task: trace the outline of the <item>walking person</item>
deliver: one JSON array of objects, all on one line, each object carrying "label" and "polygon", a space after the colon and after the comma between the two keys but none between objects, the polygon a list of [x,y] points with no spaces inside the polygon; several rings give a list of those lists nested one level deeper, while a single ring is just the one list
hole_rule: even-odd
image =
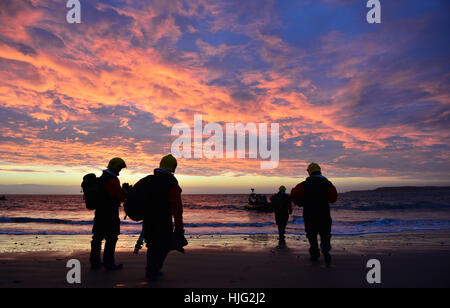
[{"label": "walking person", "polygon": [[177,161],[175,157],[170,154],[161,158],[160,167],[154,170],[154,174],[144,178],[134,185],[135,188],[145,185],[149,200],[145,207],[145,211],[143,223],[143,232],[147,248],[147,257],[146,278],[150,280],[155,280],[162,274],[161,271],[164,262],[170,250],[175,249],[179,251],[184,251],[182,247],[188,244],[184,236],[183,211],[181,196],[182,191],[174,174],[177,165]]},{"label": "walking person", "polygon": [[[316,261],[319,259],[321,250],[327,266],[331,264],[331,232],[332,220],[330,210],[330,203],[336,202],[338,194],[334,185],[326,178],[322,175],[320,166],[313,162],[308,166],[307,170],[309,177],[304,181],[292,189],[290,197],[295,204],[303,208],[303,214],[306,236],[308,239],[310,246],[309,252],[311,257],[311,261]],[[317,236],[320,235],[320,251]]]},{"label": "walking person", "polygon": [[285,238],[285,232],[289,217],[292,213],[293,210],[291,201],[289,196],[286,192],[286,186],[279,186],[279,192],[270,198],[272,207],[273,207],[275,215],[275,220],[278,228],[279,238],[278,237],[279,243],[279,247],[283,247],[286,245]]}]

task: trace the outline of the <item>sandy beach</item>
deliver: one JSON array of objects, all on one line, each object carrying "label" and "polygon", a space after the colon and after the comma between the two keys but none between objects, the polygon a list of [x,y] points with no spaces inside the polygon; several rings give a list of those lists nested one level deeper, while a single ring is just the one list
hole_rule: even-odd
[{"label": "sandy beach", "polygon": [[[294,288],[317,287],[450,287],[450,252],[449,231],[429,231],[427,232],[408,232],[392,234],[377,234],[357,236],[342,236],[333,238],[333,264],[331,268],[326,268],[322,260],[314,264],[309,261],[308,247],[303,236],[290,236],[287,240],[287,247],[283,249],[276,249],[276,238],[272,236],[191,236],[185,254],[170,252],[163,269],[164,275],[157,282],[147,282],[144,278],[145,248],[137,255],[132,255],[132,248],[127,249],[121,246],[116,256],[117,262],[123,263],[125,267],[123,271],[109,272],[104,270],[90,271],[88,259],[89,254],[88,247],[88,237],[75,239],[81,244],[71,251],[62,251],[61,246],[52,246],[59,239],[44,237],[35,238],[33,245],[20,240],[31,240],[20,236],[15,236],[11,245],[23,247],[0,253],[0,287],[113,287],[117,288],[140,287],[173,288]],[[71,285],[66,282],[66,264],[69,259],[78,259],[81,263],[81,285]],[[381,284],[368,284],[366,280],[367,269],[366,264],[369,259],[378,259],[381,263]],[[47,243],[46,248],[34,249],[30,246],[37,246],[37,242]],[[0,240],[3,244],[11,240],[11,236],[1,236]],[[133,238],[122,236],[122,242],[131,243]],[[67,239],[60,239],[63,243],[67,244]]]}]

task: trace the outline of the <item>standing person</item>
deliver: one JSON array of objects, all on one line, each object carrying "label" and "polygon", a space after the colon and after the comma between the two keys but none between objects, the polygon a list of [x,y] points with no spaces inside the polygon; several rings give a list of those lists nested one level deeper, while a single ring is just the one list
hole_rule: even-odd
[{"label": "standing person", "polygon": [[[176,245],[177,250],[182,251],[182,246],[187,244],[184,236],[183,209],[181,197],[182,190],[179,185],[177,180],[173,174],[177,166],[177,161],[175,157],[170,154],[161,158],[160,167],[154,170],[154,174],[141,179],[134,187],[138,187],[142,185],[146,185],[149,198],[149,204],[147,204],[144,215],[143,228],[144,237],[147,244],[147,257],[146,278],[150,280],[155,280],[161,275],[160,271],[169,252],[173,247],[174,240],[178,243],[184,242],[184,244]],[[172,216],[175,224],[175,232],[173,224]]]},{"label": "standing person", "polygon": [[286,246],[285,237],[285,231],[289,217],[292,213],[292,204],[289,196],[286,192],[286,186],[279,186],[279,192],[270,198],[272,206],[274,210],[275,216],[275,220],[278,227],[279,239],[279,246]]},{"label": "standing person", "polygon": [[248,197],[248,204],[252,205],[255,204],[256,204],[257,200],[257,196],[255,192],[255,189],[253,188],[251,188],[251,192],[249,196]]},{"label": "standing person", "polygon": [[108,166],[99,179],[100,190],[102,195],[100,199],[100,204],[96,208],[94,221],[94,225],[92,231],[93,235],[91,245],[90,263],[92,269],[98,269],[102,265],[100,256],[101,252],[102,241],[105,240],[105,245],[103,259],[103,263],[106,269],[111,270],[116,270],[124,268],[122,264],[116,265],[114,256],[116,245],[120,231],[120,224],[119,211],[120,203],[126,199],[126,193],[121,187],[118,177],[121,170],[126,167],[125,161],[117,157],[110,160]]},{"label": "standing person", "polygon": [[335,186],[321,174],[321,169],[319,165],[313,162],[308,166],[307,170],[309,177],[303,182],[297,185],[291,192],[291,200],[297,205],[303,208],[303,213],[306,235],[310,244],[310,251],[311,261],[316,261],[320,258],[320,253],[317,236],[320,235],[321,242],[320,247],[326,263],[328,267],[331,262],[331,257],[330,253],[331,247],[331,229],[332,221],[330,211],[330,203],[336,202],[337,198],[337,192]]}]

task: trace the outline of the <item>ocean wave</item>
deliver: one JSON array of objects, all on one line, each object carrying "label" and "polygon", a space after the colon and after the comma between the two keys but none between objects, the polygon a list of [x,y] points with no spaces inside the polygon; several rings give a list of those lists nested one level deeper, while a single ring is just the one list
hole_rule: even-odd
[{"label": "ocean wave", "polygon": [[392,219],[382,218],[382,219],[370,221],[364,221],[354,222],[351,224],[358,226],[376,227],[377,226],[450,226],[450,221],[446,220],[396,220]]},{"label": "ocean wave", "polygon": [[[82,220],[58,219],[27,217],[6,217],[4,216],[0,218],[0,234],[7,235],[32,235],[36,236],[41,235],[87,235],[91,234],[92,220]],[[373,220],[341,221],[337,220],[333,221],[332,232],[333,235],[357,235],[383,233],[393,233],[413,231],[450,230],[450,220],[406,220],[396,219],[381,218]],[[185,222],[186,234],[195,235],[211,235],[268,234],[276,234],[277,230],[275,223],[271,221],[255,222],[238,222],[234,221],[226,222],[213,222]],[[289,221],[287,233],[294,235],[304,235],[304,217],[293,215]],[[122,234],[139,234],[141,230],[141,222],[122,221]],[[33,223],[37,225],[28,225]]]},{"label": "ocean wave", "polygon": [[377,203],[362,205],[347,204],[339,205],[339,204],[332,206],[332,210],[345,210],[368,211],[385,211],[408,210],[446,210],[444,209],[450,210],[450,204],[446,203],[421,202],[409,203],[400,203],[402,202],[394,203],[387,203],[375,202]]},{"label": "ocean wave", "polygon": [[240,205],[227,204],[225,205],[203,205],[192,203],[185,203],[187,204],[183,204],[183,208],[186,209],[190,209],[209,210],[243,210],[247,211],[247,210],[244,206],[244,204]]},{"label": "ocean wave", "polygon": [[[342,230],[334,227],[331,234],[336,237],[343,236],[355,236],[375,234],[388,234],[419,231],[439,231],[450,230],[450,226],[445,228],[430,227],[404,228],[388,230]],[[244,236],[255,235],[276,235],[278,234],[276,230],[259,231],[244,230],[246,231],[237,231],[225,230],[217,231],[211,230],[203,232],[192,230],[186,230],[186,236],[203,236],[216,235],[220,236],[233,235],[240,235]],[[21,236],[74,236],[81,235],[90,236],[93,234],[87,231],[73,232],[60,232],[38,231],[34,232],[20,231],[0,230],[0,235],[5,235],[12,236],[16,235]],[[292,236],[303,236],[307,234],[304,231],[296,230],[294,231],[288,231],[285,235]],[[128,231],[126,232],[121,232],[121,235],[139,235],[141,231]]]},{"label": "ocean wave", "polygon": [[[82,220],[76,221],[78,220],[58,219],[45,218],[25,217],[8,217],[2,216],[0,219],[0,224],[3,223],[37,223],[52,224],[75,225],[83,226],[84,225],[92,225],[94,220]],[[140,225],[140,222],[135,222],[121,221],[121,225]]]},{"label": "ocean wave", "polygon": [[[396,203],[388,202],[380,202],[368,201],[359,203],[354,201],[347,202],[344,200],[332,206],[332,210],[345,210],[368,211],[384,211],[407,210],[443,210],[447,209],[450,210],[450,203],[439,203],[423,201],[412,203],[400,202]],[[243,206],[246,204],[236,205],[231,204],[223,205],[203,205],[192,203],[182,205],[186,209],[211,210],[218,210],[249,211]]]},{"label": "ocean wave", "polygon": [[[74,231],[70,232],[54,231],[32,231],[12,230],[0,230],[0,235],[16,235],[43,236],[49,235],[56,236],[66,236],[83,235],[87,235],[92,236],[92,233],[89,231]],[[124,231],[126,232],[121,232],[122,235],[136,235],[140,234],[140,231]]]},{"label": "ocean wave", "polygon": [[[61,219],[36,218],[28,217],[0,217],[0,223],[18,223],[22,224],[27,223],[59,224],[73,225],[82,226],[89,225],[93,225],[93,220],[81,220],[81,221]],[[257,228],[269,226],[275,224],[272,222],[264,222],[260,223],[254,222],[245,223],[231,222],[227,223],[215,222],[210,222],[208,223],[185,223],[184,226],[191,228],[210,227],[214,228],[229,227],[253,227]],[[121,221],[121,225],[141,226],[143,224],[139,222]]]},{"label": "ocean wave", "polygon": [[[382,219],[363,221],[344,222],[338,221],[333,221],[334,226],[362,227],[378,227],[401,226],[412,226],[410,227],[419,226],[417,227],[424,226],[450,226],[450,220],[397,220],[393,219],[381,218]],[[304,221],[303,217],[294,216],[291,222],[297,225],[304,225]]]},{"label": "ocean wave", "polygon": [[[333,221],[333,225],[342,226],[369,227],[400,226],[450,226],[450,220],[399,220],[393,219],[381,218],[376,220],[356,221],[349,222],[347,221]],[[80,220],[58,219],[27,217],[8,217],[2,216],[0,219],[0,224],[17,223],[15,224],[38,223],[56,225],[60,224],[65,225],[88,226],[93,225],[93,220]],[[202,223],[196,222],[192,223],[186,222],[185,226],[189,228],[200,228],[204,227],[217,228],[231,228],[235,227],[258,228],[262,228],[275,225],[275,222],[212,222]],[[300,216],[292,216],[289,222],[295,225],[304,225],[304,219]],[[141,222],[127,221],[122,220],[120,225],[137,226],[141,226]]]},{"label": "ocean wave", "polygon": [[221,228],[226,227],[224,228],[242,227],[246,227],[261,228],[274,225],[276,224],[273,222],[253,223],[232,223],[234,222],[226,223],[216,223],[212,222],[214,223],[184,223],[185,227],[192,228],[206,227]]}]

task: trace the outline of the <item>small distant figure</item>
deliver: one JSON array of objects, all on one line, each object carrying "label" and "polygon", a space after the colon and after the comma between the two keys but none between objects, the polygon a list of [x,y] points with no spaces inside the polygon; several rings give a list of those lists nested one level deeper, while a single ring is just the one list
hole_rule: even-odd
[{"label": "small distant figure", "polygon": [[267,197],[266,195],[256,194],[254,188],[251,188],[251,193],[248,197],[248,204],[244,206],[246,209],[264,212],[272,212],[273,210],[270,203],[268,202]]},{"label": "small distant figure", "polygon": [[251,188],[251,192],[248,198],[248,204],[251,204],[252,205],[257,203],[257,194],[255,193],[255,189],[253,188]]},{"label": "small distant figure", "polygon": [[279,186],[279,192],[270,198],[272,207],[274,211],[275,215],[275,220],[278,227],[279,239],[279,247],[283,247],[286,245],[285,238],[285,232],[289,217],[292,213],[293,210],[291,201],[289,196],[286,192],[286,186]]},{"label": "small distant figure", "polygon": [[126,199],[126,191],[122,189],[118,177],[121,170],[127,167],[123,159],[117,157],[110,160],[107,168],[99,178],[100,192],[99,204],[95,208],[95,212],[94,225],[92,231],[93,235],[91,245],[90,263],[92,269],[98,269],[102,265],[100,256],[101,252],[102,241],[105,240],[105,245],[103,259],[103,264],[107,270],[118,270],[123,268],[123,264],[115,265],[115,251],[116,245],[120,231],[120,224],[119,211],[120,203]]},{"label": "small distant figure", "polygon": [[308,166],[307,170],[309,177],[303,182],[297,185],[291,192],[291,200],[297,205],[303,208],[303,213],[306,235],[310,244],[310,251],[311,261],[316,261],[320,258],[320,253],[317,236],[320,235],[321,242],[320,247],[325,259],[326,265],[329,266],[331,262],[331,257],[330,253],[331,247],[331,229],[332,221],[330,211],[330,203],[336,202],[338,194],[334,185],[322,175],[320,166],[313,162]]},{"label": "small distant figure", "polygon": [[265,195],[259,195],[260,197],[259,202],[262,204],[266,204],[268,203],[267,198],[267,196]]},{"label": "small distant figure", "polygon": [[[175,157],[170,154],[163,157],[160,163],[160,167],[154,170],[154,174],[142,179],[133,186],[137,188],[144,186],[147,187],[148,194],[150,198],[145,208],[145,212],[143,222],[143,235],[147,248],[147,257],[146,278],[152,281],[159,278],[163,264],[170,250],[184,251],[183,247],[188,244],[184,235],[183,212],[183,207],[181,197],[182,191],[174,174],[177,167],[177,161]],[[175,232],[173,224],[172,216],[175,224]]]}]

